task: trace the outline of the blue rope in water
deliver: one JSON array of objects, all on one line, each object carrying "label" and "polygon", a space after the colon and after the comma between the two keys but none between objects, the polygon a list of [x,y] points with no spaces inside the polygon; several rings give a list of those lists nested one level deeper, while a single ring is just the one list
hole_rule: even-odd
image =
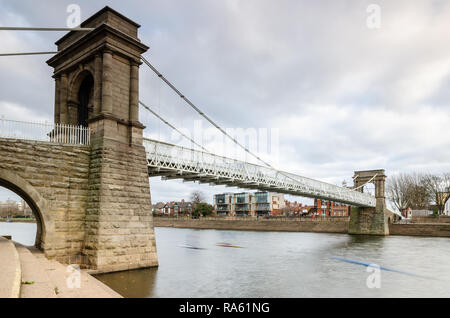
[{"label": "blue rope in water", "polygon": [[341,257],[334,256],[331,258],[349,263],[366,266],[367,267],[376,267],[381,269],[382,270],[399,273],[417,277],[426,278],[430,279],[430,277],[428,277],[421,275],[404,271],[393,269],[378,265],[379,264],[372,264],[359,261],[355,260],[353,260]]}]

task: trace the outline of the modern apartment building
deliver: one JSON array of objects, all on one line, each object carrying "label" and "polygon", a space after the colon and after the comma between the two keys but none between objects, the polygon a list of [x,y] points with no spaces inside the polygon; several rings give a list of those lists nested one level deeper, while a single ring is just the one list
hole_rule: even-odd
[{"label": "modern apartment building", "polygon": [[218,215],[234,215],[234,204],[232,204],[233,200],[233,194],[231,193],[225,193],[221,194],[216,194],[213,201],[214,207],[215,210]]},{"label": "modern apartment building", "polygon": [[257,192],[253,193],[245,192],[239,193],[228,193],[218,194],[214,196],[214,209],[218,215],[241,216],[252,216],[275,215],[280,213],[278,212],[285,207],[284,195],[270,192]]}]

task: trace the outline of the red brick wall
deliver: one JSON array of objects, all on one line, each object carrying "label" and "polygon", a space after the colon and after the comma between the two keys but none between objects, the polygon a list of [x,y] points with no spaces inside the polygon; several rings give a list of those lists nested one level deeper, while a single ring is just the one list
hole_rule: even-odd
[{"label": "red brick wall", "polygon": [[[328,201],[326,205],[327,206],[326,211],[326,216],[349,216],[349,206],[345,205],[341,205],[337,206],[335,202],[332,202]],[[322,201],[324,200],[319,199],[315,199],[314,204],[314,211],[320,216],[322,216]]]}]

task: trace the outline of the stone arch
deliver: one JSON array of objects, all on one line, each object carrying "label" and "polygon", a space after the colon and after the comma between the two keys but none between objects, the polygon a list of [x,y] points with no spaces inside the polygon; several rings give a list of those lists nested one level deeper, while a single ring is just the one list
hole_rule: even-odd
[{"label": "stone arch", "polygon": [[49,209],[48,203],[32,185],[24,179],[16,174],[6,169],[0,168],[0,185],[12,191],[21,197],[28,204],[36,218],[37,224],[37,230],[35,242],[35,246],[40,249],[45,250],[49,249],[51,244],[51,240],[50,236],[54,233],[54,222]]},{"label": "stone arch", "polygon": [[69,111],[69,124],[87,126],[87,120],[93,115],[91,115],[94,111],[94,87],[97,83],[94,82],[94,71],[89,67],[85,67],[77,70],[73,75],[69,85],[69,97],[68,101]]}]

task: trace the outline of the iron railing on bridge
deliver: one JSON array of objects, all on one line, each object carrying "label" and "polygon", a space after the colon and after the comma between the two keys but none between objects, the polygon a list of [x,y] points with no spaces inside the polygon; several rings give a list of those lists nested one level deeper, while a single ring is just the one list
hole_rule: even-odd
[{"label": "iron railing on bridge", "polygon": [[28,122],[13,120],[9,120],[2,117],[0,119],[0,138],[18,139],[25,140],[40,141],[64,144],[79,145],[90,145],[90,131],[88,127],[61,124],[45,123]]},{"label": "iron railing on bridge", "polygon": [[374,196],[331,184],[297,175],[250,163],[220,156],[155,140],[144,138],[144,146],[146,150],[150,176],[162,176],[166,178],[178,178],[188,180],[196,180],[213,184],[223,184],[251,189],[256,189],[303,196],[313,198],[319,198],[358,206],[375,207],[376,201]]}]

